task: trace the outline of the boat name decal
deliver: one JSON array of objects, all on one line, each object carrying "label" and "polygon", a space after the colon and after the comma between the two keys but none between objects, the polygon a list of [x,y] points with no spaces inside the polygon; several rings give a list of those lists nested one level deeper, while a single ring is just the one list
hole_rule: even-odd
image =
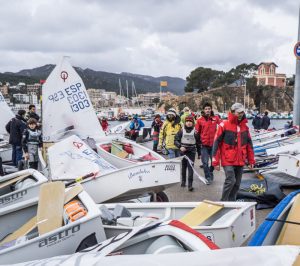
[{"label": "boat name decal", "polygon": [[59,243],[73,236],[76,232],[80,231],[80,225],[76,225],[63,231],[52,235],[39,241],[39,247],[48,247]]},{"label": "boat name decal", "polygon": [[4,204],[2,205],[8,204],[21,198],[25,195],[27,194],[27,190],[23,190],[18,192],[12,194],[12,195],[7,196],[0,199],[0,205],[1,205]]},{"label": "boat name decal", "polygon": [[138,180],[142,182],[142,179],[143,175],[148,174],[150,174],[150,170],[144,169],[139,169],[139,170],[135,172],[131,172],[128,174],[128,178],[131,179],[135,177],[137,177],[140,179]]},{"label": "boat name decal", "polygon": [[166,165],[165,167],[165,171],[176,171],[176,169],[175,164],[170,164],[172,165]]},{"label": "boat name decal", "polygon": [[69,104],[72,111],[73,112],[77,112],[90,107],[91,105],[90,101],[85,90],[82,90],[82,85],[79,81],[78,83],[70,85],[69,87],[65,88],[54,93],[48,96],[48,98],[52,103],[57,102],[63,100],[67,100]]}]

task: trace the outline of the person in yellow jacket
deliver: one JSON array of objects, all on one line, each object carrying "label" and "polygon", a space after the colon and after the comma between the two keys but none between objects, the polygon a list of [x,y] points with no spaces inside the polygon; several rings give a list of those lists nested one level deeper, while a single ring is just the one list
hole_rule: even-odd
[{"label": "person in yellow jacket", "polygon": [[168,110],[166,120],[162,126],[161,131],[160,129],[159,140],[158,149],[161,149],[163,142],[165,145],[166,150],[167,148],[169,159],[173,158],[181,156],[180,155],[180,151],[176,145],[175,144],[175,136],[181,129],[180,118],[177,114],[175,110],[175,109],[172,108]]}]

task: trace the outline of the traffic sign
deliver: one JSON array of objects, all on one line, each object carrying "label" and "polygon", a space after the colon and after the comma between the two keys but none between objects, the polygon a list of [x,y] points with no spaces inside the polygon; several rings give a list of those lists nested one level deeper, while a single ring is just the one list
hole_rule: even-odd
[{"label": "traffic sign", "polygon": [[294,47],[294,53],[297,59],[300,60],[300,42],[297,42]]}]

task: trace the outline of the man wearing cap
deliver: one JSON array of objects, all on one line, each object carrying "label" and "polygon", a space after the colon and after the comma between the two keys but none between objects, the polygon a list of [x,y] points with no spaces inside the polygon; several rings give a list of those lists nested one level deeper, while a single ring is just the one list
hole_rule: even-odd
[{"label": "man wearing cap", "polygon": [[215,137],[213,147],[213,165],[216,170],[220,171],[220,162],[224,169],[226,178],[224,183],[221,201],[235,201],[240,184],[243,172],[243,166],[247,163],[252,169],[255,162],[251,137],[249,131],[243,105],[239,103],[234,103],[231,108],[231,111],[228,115],[228,120],[221,123],[218,128]]},{"label": "man wearing cap", "polygon": [[22,160],[22,155],[23,155],[21,143],[22,141],[22,137],[23,133],[27,126],[26,125],[25,117],[26,111],[24,110],[19,110],[16,116],[9,121],[6,125],[6,131],[10,134],[9,141],[9,142],[12,146],[12,161],[15,166],[18,166],[18,162]]},{"label": "man wearing cap", "polygon": [[175,136],[181,128],[180,119],[175,110],[175,109],[172,108],[168,110],[166,120],[163,124],[161,130],[160,129],[159,140],[158,149],[162,148],[163,142],[165,145],[166,150],[167,148],[169,159],[181,156],[178,148],[175,144],[174,142],[175,140]]}]

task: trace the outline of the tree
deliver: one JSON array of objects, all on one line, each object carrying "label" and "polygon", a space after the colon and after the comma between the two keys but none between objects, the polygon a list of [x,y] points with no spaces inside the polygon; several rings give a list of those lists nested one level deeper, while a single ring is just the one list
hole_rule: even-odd
[{"label": "tree", "polygon": [[198,92],[202,92],[208,90],[211,86],[214,81],[221,76],[224,72],[211,69],[211,68],[198,67],[190,73],[190,75],[186,78],[187,82],[187,84],[185,88],[185,92],[193,92],[194,90],[198,90]]}]

